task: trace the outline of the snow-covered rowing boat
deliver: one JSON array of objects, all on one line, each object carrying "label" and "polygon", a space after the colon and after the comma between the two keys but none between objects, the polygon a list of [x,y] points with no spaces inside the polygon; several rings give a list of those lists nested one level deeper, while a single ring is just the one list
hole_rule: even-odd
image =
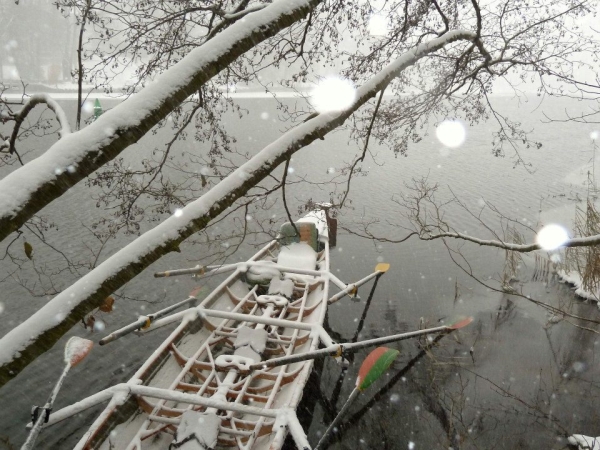
[{"label": "snow-covered rowing boat", "polygon": [[[246,262],[207,269],[199,267],[161,273],[156,276],[172,276],[191,273],[197,276],[228,272],[232,272],[214,291],[198,304],[166,317],[160,317],[173,308],[146,317],[103,339],[101,345],[132,331],[144,328],[143,333],[177,321],[179,325],[128,382],[110,388],[51,415],[48,426],[101,402],[109,400],[109,404],[75,448],[130,449],[160,448],[211,449],[224,447],[244,449],[279,449],[289,431],[299,448],[310,448],[295,412],[314,361],[310,359],[269,367],[271,359],[306,354],[317,349],[318,345],[333,346],[333,342],[322,326],[328,304],[354,292],[357,287],[388,269],[379,270],[353,285],[346,285],[329,271],[329,236],[326,211],[313,211],[294,224],[287,223],[282,228],[280,236]],[[330,281],[341,288],[341,292],[329,298]],[[178,304],[194,302],[195,296],[191,293],[190,298]]]},{"label": "snow-covered rowing boat", "polygon": [[[198,267],[158,273],[157,277],[191,274],[200,277],[215,274],[231,273],[214,291],[201,301],[192,293],[189,298],[154,314],[148,315],[102,339],[99,344],[105,344],[131,332],[145,333],[166,325],[178,323],[175,329],[127,383],[116,385],[51,414],[45,426],[64,420],[93,406],[108,401],[108,405],[76,445],[76,449],[169,449],[200,450],[230,448],[245,450],[279,450],[289,432],[299,450],[312,449],[295,413],[315,359],[328,355],[340,357],[346,352],[432,333],[450,332],[471,323],[471,317],[448,325],[351,343],[336,344],[323,327],[327,306],[347,295],[353,296],[359,286],[387,271],[390,265],[381,263],[376,266],[375,272],[352,284],[344,284],[329,269],[329,226],[334,224],[324,209],[312,212],[297,222],[284,224],[278,237],[246,262],[216,267]],[[330,297],[330,283],[341,290]],[[185,306],[183,311],[172,312]]]}]

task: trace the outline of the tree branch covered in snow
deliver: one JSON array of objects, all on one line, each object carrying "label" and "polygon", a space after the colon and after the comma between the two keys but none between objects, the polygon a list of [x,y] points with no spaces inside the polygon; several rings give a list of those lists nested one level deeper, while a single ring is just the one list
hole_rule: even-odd
[{"label": "tree branch covered in snow", "polygon": [[[481,246],[489,246],[507,250],[525,253],[543,249],[541,245],[537,243],[515,244],[515,243],[492,240],[481,239],[461,233],[455,232],[445,232],[436,234],[420,236],[418,237],[422,240],[431,240],[445,238],[450,238],[459,239],[475,243]],[[595,236],[590,236],[568,239],[560,246],[565,248],[584,247],[594,246],[600,244],[600,235],[593,235]]]},{"label": "tree branch covered in snow", "polygon": [[[531,243],[519,244],[497,240],[482,239],[459,232],[443,232],[431,234],[426,232],[420,233],[415,231],[399,239],[378,236],[370,232],[367,227],[363,232],[359,232],[346,228],[342,228],[354,235],[379,242],[392,243],[400,243],[404,242],[410,237],[415,236],[424,241],[429,241],[438,239],[451,238],[471,242],[483,246],[495,247],[506,250],[526,253],[542,249],[544,248],[537,243]],[[560,247],[568,248],[596,246],[600,244],[600,235],[574,238],[566,240]]]},{"label": "tree branch covered in snow", "polygon": [[[24,104],[22,109],[12,117],[10,119],[15,122],[11,136],[8,145],[10,155],[11,154],[15,153],[16,149],[15,147],[21,125],[33,108],[39,104],[46,104],[48,108],[54,112],[60,125],[60,129],[58,132],[60,139],[71,133],[71,131],[67,116],[61,106],[48,94],[34,94]],[[0,150],[2,149],[2,145],[0,145]]]},{"label": "tree branch covered in snow", "polygon": [[[528,253],[545,248],[537,242],[523,243],[519,238],[517,242],[511,242],[500,236],[482,217],[483,210],[488,210],[496,216],[494,223],[505,221],[513,222],[534,232],[532,228],[506,216],[489,203],[483,202],[480,212],[472,212],[452,191],[450,200],[440,200],[436,198],[438,184],[430,185],[426,178],[417,180],[413,180],[412,185],[405,184],[405,193],[401,193],[398,198],[394,200],[402,209],[403,215],[409,222],[409,226],[394,225],[399,228],[410,231],[405,236],[398,238],[393,238],[382,236],[370,230],[378,222],[366,223],[361,231],[344,228],[349,233],[378,242],[393,243],[402,243],[414,236],[423,241],[429,241],[441,239],[453,239],[470,242],[481,246],[498,248],[513,252]],[[446,218],[445,208],[451,204],[457,205],[466,216],[470,216],[497,239],[483,239],[456,230]],[[600,245],[600,234],[577,237],[564,240],[559,247],[566,248],[588,247]],[[510,227],[504,227],[504,236],[510,235]]]}]

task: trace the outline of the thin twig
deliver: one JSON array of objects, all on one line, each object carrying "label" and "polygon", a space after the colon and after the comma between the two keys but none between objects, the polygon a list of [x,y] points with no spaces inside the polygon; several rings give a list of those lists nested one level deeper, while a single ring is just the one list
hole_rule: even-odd
[{"label": "thin twig", "polygon": [[354,162],[350,170],[347,182],[347,186],[345,194],[339,206],[340,210],[342,208],[347,197],[349,193],[351,180],[354,170],[356,166],[359,162],[363,162],[367,151],[369,142],[373,127],[385,90],[387,86],[386,86],[380,91],[380,95],[373,113],[367,132],[365,143],[363,149],[362,155]]},{"label": "thin twig", "polygon": [[289,221],[295,230],[296,236],[300,237],[300,234],[296,226],[296,225],[292,219],[290,212],[287,205],[285,191],[286,180],[290,161],[291,157],[288,157],[285,164],[284,171],[281,184],[283,204]]}]

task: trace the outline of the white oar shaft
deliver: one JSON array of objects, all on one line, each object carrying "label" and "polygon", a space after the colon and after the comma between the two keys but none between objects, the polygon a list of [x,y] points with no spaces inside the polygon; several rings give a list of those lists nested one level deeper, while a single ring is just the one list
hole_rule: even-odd
[{"label": "white oar shaft", "polygon": [[227,272],[234,270],[238,267],[239,263],[230,264],[219,266],[197,266],[192,268],[182,269],[177,269],[161,272],[155,273],[154,276],[155,278],[164,277],[170,277],[175,276],[192,274],[196,275],[209,276]]},{"label": "white oar shaft", "polygon": [[360,391],[356,386],[340,411],[336,416],[332,422],[315,447],[314,450],[318,450],[322,444],[323,444],[327,441],[328,437],[335,428],[337,426],[352,402],[357,396]]},{"label": "white oar shaft", "polygon": [[354,343],[350,343],[342,344],[344,351],[353,351],[356,349],[378,345],[412,338],[424,335],[452,330],[453,329],[446,326],[437,327],[431,328],[384,337],[371,339]]},{"label": "white oar shaft", "polygon": [[189,297],[189,298],[147,316],[140,316],[137,321],[113,332],[99,341],[99,345],[104,345],[142,328],[143,327],[148,324],[148,321],[153,322],[157,319],[162,317],[177,309],[198,299],[194,297]]},{"label": "white oar shaft", "polygon": [[49,411],[53,404],[65,378],[71,367],[71,365],[67,364],[64,369],[53,390],[48,400],[44,406],[38,413],[38,416],[34,424],[26,441],[21,448],[21,450],[28,450],[33,449],[36,440],[41,431],[42,427],[46,420],[46,411]]},{"label": "white oar shaft", "polygon": [[384,272],[377,271],[373,273],[354,283],[346,285],[344,289],[330,298],[327,303],[331,304],[334,303],[355,290],[361,286],[375,277],[380,275]]},{"label": "white oar shaft", "polygon": [[307,323],[298,321],[283,319],[279,319],[261,316],[255,316],[246,314],[229,312],[218,310],[213,310],[197,307],[196,310],[200,316],[212,317],[243,322],[249,322],[288,328],[294,329],[311,331],[315,328],[315,324]]},{"label": "white oar shaft", "polygon": [[326,356],[339,354],[349,351],[355,351],[361,348],[373,346],[386,343],[399,341],[413,338],[418,336],[453,330],[446,326],[437,327],[378,338],[371,339],[354,343],[335,344],[325,348],[306,353],[275,358],[255,364],[251,365],[249,369],[253,370],[270,367],[274,367]]}]

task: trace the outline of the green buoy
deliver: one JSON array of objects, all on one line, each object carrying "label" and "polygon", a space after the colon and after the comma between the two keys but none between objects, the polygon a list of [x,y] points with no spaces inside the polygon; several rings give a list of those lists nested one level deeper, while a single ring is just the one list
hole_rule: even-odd
[{"label": "green buoy", "polygon": [[102,115],[103,111],[100,103],[98,98],[97,97],[94,103],[94,109],[93,107],[94,113],[94,120],[95,120]]}]

